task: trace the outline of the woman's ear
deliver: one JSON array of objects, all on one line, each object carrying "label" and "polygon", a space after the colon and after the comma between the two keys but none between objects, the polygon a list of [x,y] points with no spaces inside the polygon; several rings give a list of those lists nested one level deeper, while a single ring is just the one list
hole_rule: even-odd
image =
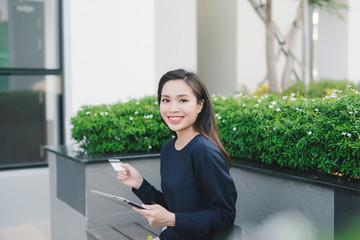
[{"label": "woman's ear", "polygon": [[204,105],[205,101],[203,98],[200,103],[198,105],[198,114],[201,112]]}]

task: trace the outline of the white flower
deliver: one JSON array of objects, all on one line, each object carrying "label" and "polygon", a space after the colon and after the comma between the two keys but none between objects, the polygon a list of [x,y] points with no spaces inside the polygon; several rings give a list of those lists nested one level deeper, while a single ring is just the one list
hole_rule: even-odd
[{"label": "white flower", "polygon": [[295,97],[297,95],[294,93],[289,94],[292,96],[290,97]]},{"label": "white flower", "polygon": [[131,122],[133,119],[133,117],[130,117]]},{"label": "white flower", "polygon": [[153,115],[151,114],[149,115],[145,115],[144,118],[146,119],[153,118]]},{"label": "white flower", "polygon": [[314,111],[318,112],[320,110],[318,109],[314,109]]},{"label": "white flower", "polygon": [[337,94],[333,92],[330,97],[335,98],[337,98]]},{"label": "white flower", "polygon": [[216,118],[220,119],[223,117],[219,116]]},{"label": "white flower", "polygon": [[87,111],[86,113],[87,115],[91,114],[91,111]]},{"label": "white flower", "polygon": [[108,115],[110,113],[106,112],[105,111],[105,115]]},{"label": "white flower", "polygon": [[261,103],[263,101],[260,99],[259,98],[258,103]]},{"label": "white flower", "polygon": [[274,108],[273,105],[269,105],[269,108],[273,109]]},{"label": "white flower", "polygon": [[352,135],[349,133],[347,133],[347,137],[348,135],[349,139]]},{"label": "white flower", "polygon": [[311,135],[312,133],[312,131],[307,132],[308,135]]},{"label": "white flower", "polygon": [[222,120],[222,123],[225,123],[225,120]]},{"label": "white flower", "polygon": [[349,114],[353,114],[352,110],[351,112],[350,110]]},{"label": "white flower", "polygon": [[156,105],[159,103],[156,101],[153,103]]},{"label": "white flower", "polygon": [[137,111],[135,111],[134,114],[139,114],[139,112]]},{"label": "white flower", "polygon": [[235,127],[233,127],[232,130],[235,131],[238,129]]},{"label": "white flower", "polygon": [[296,98],[291,97],[290,100],[292,101],[296,101],[298,99]]},{"label": "white flower", "polygon": [[152,146],[150,145],[147,147],[150,149],[152,149]]},{"label": "white flower", "polygon": [[273,105],[276,105],[276,101],[274,101],[270,103]]},{"label": "white flower", "polygon": [[242,104],[242,107],[245,107],[245,104]]},{"label": "white flower", "polygon": [[276,109],[277,112],[281,112],[281,109],[279,108]]},{"label": "white flower", "polygon": [[350,85],[345,86],[349,88],[353,86]]},{"label": "white flower", "polygon": [[342,135],[346,135],[348,133],[344,132],[343,131]]},{"label": "white flower", "polygon": [[215,98],[214,97],[214,101],[217,101],[219,99]]},{"label": "white flower", "polygon": [[287,99],[287,96],[283,96],[282,99],[285,100]]},{"label": "white flower", "polygon": [[273,128],[273,130],[276,130],[276,128]]},{"label": "white flower", "polygon": [[257,107],[260,106],[258,105],[260,104],[257,104],[253,106]]},{"label": "white flower", "polygon": [[139,102],[137,100],[136,105],[139,105]]}]

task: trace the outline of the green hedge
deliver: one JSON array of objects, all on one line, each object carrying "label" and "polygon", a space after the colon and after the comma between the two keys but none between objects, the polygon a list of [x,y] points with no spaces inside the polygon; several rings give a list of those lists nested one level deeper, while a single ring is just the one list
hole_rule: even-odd
[{"label": "green hedge", "polygon": [[[258,97],[240,94],[232,96],[213,96],[214,106],[219,129],[220,137],[226,149],[231,157],[256,161],[283,166],[305,171],[310,170],[322,171],[331,174],[338,173],[351,177],[360,177],[360,134],[359,130],[360,102],[360,95],[358,91],[349,88],[345,91],[335,91],[329,96],[311,99],[298,95],[278,96],[266,95]],[[159,112],[156,97],[152,96],[117,104],[96,106],[84,106],[72,120],[73,127],[72,136],[84,149],[91,153],[115,153],[159,151],[162,145],[173,136],[162,121]]]}]

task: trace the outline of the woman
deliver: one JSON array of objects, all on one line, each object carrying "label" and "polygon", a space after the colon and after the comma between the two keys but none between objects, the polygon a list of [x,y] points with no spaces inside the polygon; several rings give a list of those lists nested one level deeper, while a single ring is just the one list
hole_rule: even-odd
[{"label": "woman", "polygon": [[121,164],[127,170],[118,172],[118,179],[123,183],[131,187],[133,191],[142,201],[144,207],[148,210],[132,209],[145,217],[151,226],[168,226],[161,234],[159,239],[211,239],[214,232],[231,227],[235,218],[235,206],[237,195],[233,180],[230,175],[228,170],[231,166],[231,161],[220,141],[217,132],[213,107],[208,91],[198,76],[194,73],[179,69],[167,73],[160,79],[158,90],[158,100],[163,121],[176,136],[163,146],[160,153],[161,163],[160,167],[162,192],[158,191],[144,179],[137,170],[128,164]]}]

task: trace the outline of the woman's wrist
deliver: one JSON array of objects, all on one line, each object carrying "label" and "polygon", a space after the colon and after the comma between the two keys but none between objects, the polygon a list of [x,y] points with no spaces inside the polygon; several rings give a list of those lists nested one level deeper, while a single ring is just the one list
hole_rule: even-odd
[{"label": "woman's wrist", "polygon": [[143,177],[141,177],[138,182],[134,187],[137,191],[141,186],[143,182]]},{"label": "woman's wrist", "polygon": [[175,227],[176,220],[175,213],[169,212],[170,213],[169,218],[169,222],[168,226]]}]

